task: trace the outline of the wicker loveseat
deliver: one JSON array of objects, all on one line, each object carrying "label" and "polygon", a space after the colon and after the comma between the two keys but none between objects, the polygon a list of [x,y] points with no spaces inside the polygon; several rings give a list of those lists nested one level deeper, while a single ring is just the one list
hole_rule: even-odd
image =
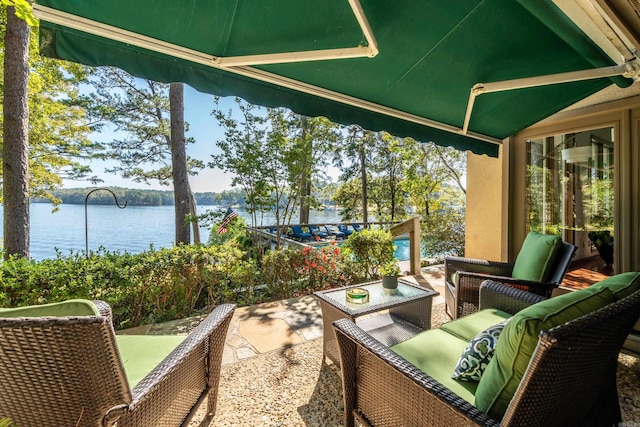
[{"label": "wicker loveseat", "polygon": [[115,335],[112,325],[110,307],[102,301],[71,300],[60,303],[12,309],[0,309],[0,419],[9,417],[15,426],[101,426],[179,426],[186,425],[204,399],[208,397],[208,415],[215,413],[222,353],[227,332],[235,307],[229,304],[217,306],[188,336],[139,336]]},{"label": "wicker loveseat", "polygon": [[[480,312],[446,323],[437,329],[425,331],[406,341],[390,348],[383,345],[347,319],[337,320],[334,325],[340,351],[345,409],[345,426],[354,426],[354,416],[368,426],[432,426],[489,425],[527,426],[612,425],[621,421],[616,382],[617,358],[624,341],[640,314],[640,273],[627,273],[613,277],[584,290],[549,299],[491,281],[484,282],[480,291]],[[469,338],[496,322],[512,316],[497,340],[495,353],[478,382],[474,383],[450,379]]]}]

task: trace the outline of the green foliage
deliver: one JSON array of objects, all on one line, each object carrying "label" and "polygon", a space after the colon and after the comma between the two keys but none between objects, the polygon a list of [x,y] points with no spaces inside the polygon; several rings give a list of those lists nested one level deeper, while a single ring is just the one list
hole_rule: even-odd
[{"label": "green foliage", "polygon": [[100,299],[109,303],[113,311],[115,328],[120,328],[190,316],[210,305],[224,302],[253,303],[250,292],[233,293],[234,290],[253,289],[258,274],[254,264],[243,259],[244,253],[232,244],[215,247],[179,245],[175,247],[149,251],[139,254],[109,252],[102,249],[91,253],[88,258],[79,253],[39,261],[11,258],[0,264],[0,306],[22,306],[55,302],[73,298]]},{"label": "green foliage", "polygon": [[231,111],[223,112],[219,109],[214,110],[213,114],[218,123],[224,130],[224,139],[217,141],[216,145],[220,150],[220,154],[213,155],[208,167],[221,169],[233,174],[231,186],[240,188],[244,193],[247,206],[253,215],[252,222],[255,226],[257,219],[256,214],[271,203],[270,195],[271,189],[267,183],[266,174],[272,172],[273,156],[279,155],[266,150],[266,125],[267,119],[260,108],[243,102],[238,97],[236,101],[242,119],[238,120],[234,117]]},{"label": "green foliage", "polygon": [[341,214],[341,218],[345,221],[359,221],[362,217],[362,208],[361,183],[359,179],[354,178],[347,181],[343,181],[335,191],[332,197],[332,201],[342,209]]},{"label": "green foliage", "polygon": [[218,123],[224,130],[224,138],[216,142],[221,154],[213,155],[209,167],[220,169],[233,174],[232,185],[242,190],[245,196],[246,207],[252,214],[252,225],[262,225],[260,214],[266,212],[273,213],[276,226],[289,224],[294,211],[298,208],[303,212],[310,207],[320,207],[311,188],[317,181],[317,177],[322,175],[321,169],[327,150],[338,137],[337,126],[324,118],[308,118],[280,109],[262,109],[236,98],[238,115],[232,111],[224,112],[219,109],[214,110],[213,114]]},{"label": "green foliage", "polygon": [[359,232],[352,233],[343,246],[348,255],[352,257],[355,263],[354,268],[367,280],[371,280],[379,278],[380,269],[385,265],[395,262],[394,253],[394,239],[390,232],[385,230],[366,229]]},{"label": "green foliage", "polygon": [[[168,185],[173,182],[171,162],[171,136],[169,84],[138,79],[121,70],[111,67],[99,67],[93,72],[90,82],[95,87],[95,92],[91,94],[91,105],[94,109],[94,119],[113,125],[114,129],[124,135],[124,139],[116,139],[106,144],[105,156],[118,162],[106,172],[119,174],[125,178],[130,178],[137,182],[149,183],[156,181],[163,185]],[[194,175],[205,166],[198,159],[186,158],[188,174]],[[185,144],[194,143],[194,138],[186,138]],[[188,123],[184,126],[188,131]]]},{"label": "green foliage", "polygon": [[406,155],[406,151],[404,147],[405,141],[395,137],[386,132],[376,133],[374,137],[376,161],[371,169],[375,175],[369,182],[369,202],[373,207],[376,218],[380,221],[393,221],[407,219],[407,214],[405,208],[407,200],[406,194],[402,189],[405,175],[404,159]]},{"label": "green foliage", "polygon": [[422,247],[428,256],[440,257],[447,255],[463,256],[465,245],[465,220],[464,211],[453,207],[449,207],[434,212],[430,215],[422,218],[421,224],[422,236]]},{"label": "green foliage", "polygon": [[342,183],[333,199],[336,203],[344,208],[342,215],[343,220],[359,220],[368,221],[368,180],[371,174],[370,167],[375,161],[372,150],[375,134],[356,125],[348,127],[346,138],[338,143],[333,152],[333,164],[340,169],[341,174],[339,179]]},{"label": "green foliage", "polygon": [[398,276],[400,273],[400,268],[395,260],[385,264],[380,267],[380,274],[383,276]]},{"label": "green foliage", "polygon": [[209,236],[209,244],[216,245],[231,241],[242,242],[246,236],[247,232],[247,224],[245,219],[239,216],[233,218],[229,224],[224,227],[228,230],[222,234],[218,234],[219,226],[224,216],[225,212],[221,211],[214,213],[208,210],[208,215],[213,215],[217,220],[212,227]]},{"label": "green foliage", "polygon": [[[171,206],[175,203],[173,191],[166,190],[135,189],[116,187],[108,187],[113,190],[121,201],[127,201],[129,206]],[[194,196],[198,205],[219,205],[223,206],[234,205],[243,205],[244,195],[241,191],[233,190],[226,190],[218,193],[210,192],[195,192]],[[53,196],[65,204],[84,204],[86,195],[90,191],[97,187],[83,187],[81,188],[63,188],[52,191]],[[92,195],[88,201],[88,205],[109,205],[113,204],[113,199],[111,195],[99,192]],[[33,202],[49,202],[49,199],[36,197],[31,200]]]},{"label": "green foliage", "polygon": [[319,248],[290,248],[268,252],[262,259],[262,271],[266,283],[269,297],[274,300],[308,294],[314,291],[344,286],[362,281],[355,275],[356,269],[352,259],[345,255],[339,246],[333,244]]},{"label": "green foliage", "polygon": [[26,0],[1,0],[1,3],[6,6],[13,6],[15,9],[15,15],[19,18],[25,20],[29,26],[34,27],[38,27],[38,22],[35,16],[34,16],[31,4]]}]

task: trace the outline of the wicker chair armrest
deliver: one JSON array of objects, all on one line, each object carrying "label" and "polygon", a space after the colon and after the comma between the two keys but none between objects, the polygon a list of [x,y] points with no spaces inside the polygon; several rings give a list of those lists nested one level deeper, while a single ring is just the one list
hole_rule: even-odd
[{"label": "wicker chair armrest", "polygon": [[508,313],[513,314],[529,306],[548,298],[541,296],[494,281],[487,280],[482,283],[480,290],[480,300],[479,305],[480,309],[491,308],[499,309]]},{"label": "wicker chair armrest", "polygon": [[[361,395],[365,392],[358,389],[356,372],[362,372],[368,362],[382,362],[380,366],[372,369],[385,384],[402,384],[408,388],[412,388],[414,384],[418,385],[421,391],[420,395],[403,395],[403,399],[411,399],[411,403],[429,413],[420,419],[419,425],[483,425],[496,426],[500,423],[462,399],[438,382],[361,329],[349,319],[339,319],[332,324],[339,344],[345,404],[345,426],[353,426],[353,415],[354,411],[367,420],[369,414],[363,413],[357,399],[371,399]],[[367,391],[377,393],[373,400],[380,402],[389,400],[389,388],[365,387]],[[367,353],[374,357],[363,357]]]},{"label": "wicker chair armrest", "polygon": [[108,322],[112,323],[112,310],[110,306],[107,302],[100,300],[94,300],[91,302],[95,305],[99,312],[101,316],[105,317],[110,321]]},{"label": "wicker chair armrest", "polygon": [[479,288],[480,284],[486,280],[498,282],[547,297],[551,297],[551,291],[558,286],[557,284],[517,279],[512,277],[471,272],[459,272],[458,275],[459,279],[458,280],[460,286],[465,287],[473,286]]},{"label": "wicker chair armrest", "polygon": [[[133,399],[126,412],[131,413],[139,410],[146,411],[152,411],[156,408],[174,404],[174,400],[183,392],[182,382],[186,381],[189,376],[194,377],[191,371],[193,360],[201,360],[204,356],[206,360],[198,365],[205,364],[208,370],[206,379],[202,379],[203,393],[207,388],[216,394],[218,388],[221,357],[229,325],[235,309],[235,304],[223,304],[218,306],[198,325],[180,345],[171,352],[168,356],[132,389]],[[210,395],[209,412],[215,412],[215,401],[211,402]],[[122,425],[129,425],[125,421]],[[119,426],[123,419],[118,422]]]},{"label": "wicker chair armrest", "polygon": [[445,278],[449,283],[451,280],[452,274],[459,272],[481,273],[494,275],[505,276],[510,275],[513,269],[513,264],[509,263],[483,260],[460,257],[445,257]]}]

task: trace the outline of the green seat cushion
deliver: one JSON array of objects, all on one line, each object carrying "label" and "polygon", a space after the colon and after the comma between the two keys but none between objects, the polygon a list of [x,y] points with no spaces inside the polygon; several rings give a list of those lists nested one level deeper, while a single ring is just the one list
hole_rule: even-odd
[{"label": "green seat cushion", "polygon": [[100,312],[92,301],[80,299],[75,299],[62,302],[39,305],[11,308],[0,308],[0,317],[8,318],[27,317],[45,317],[49,316],[56,317],[79,316],[99,316]]},{"label": "green seat cushion", "polygon": [[129,386],[133,388],[180,344],[186,337],[186,335],[116,335],[116,341],[125,370]]},{"label": "green seat cushion", "polygon": [[640,289],[640,273],[636,272],[629,272],[612,276],[591,286],[593,288],[608,288],[614,296],[616,300],[622,299],[639,289]]},{"label": "green seat cushion", "polygon": [[541,282],[545,279],[546,273],[562,243],[561,237],[557,236],[542,234],[531,230],[527,235],[520,251],[516,259],[512,273],[512,277],[517,279]]},{"label": "green seat cushion", "polygon": [[475,391],[479,383],[455,380],[451,378],[451,374],[454,370],[460,355],[467,345],[467,341],[459,339],[440,329],[435,329],[422,332],[408,340],[391,347],[391,349],[450,390],[473,405]]},{"label": "green seat cushion", "polygon": [[466,342],[470,341],[482,331],[512,316],[504,311],[496,309],[485,309],[452,321],[442,324],[439,328],[457,337]]},{"label": "green seat cushion", "polygon": [[614,301],[612,293],[606,288],[599,289],[591,287],[578,291],[569,293],[543,301],[528,307],[515,314],[501,333],[493,358],[490,362],[480,380],[475,397],[475,404],[477,408],[497,419],[502,418],[528,366],[532,355],[538,342],[540,332],[562,324],[594,311]]}]

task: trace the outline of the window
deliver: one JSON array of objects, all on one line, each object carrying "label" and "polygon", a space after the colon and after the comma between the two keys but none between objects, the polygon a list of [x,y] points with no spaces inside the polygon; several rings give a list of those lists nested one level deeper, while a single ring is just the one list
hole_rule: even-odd
[{"label": "window", "polygon": [[613,233],[613,217],[614,195],[613,181],[614,169],[614,128],[609,127],[574,133],[560,134],[527,141],[527,181],[526,200],[527,230],[533,230],[545,233],[562,235],[563,239],[575,243],[585,239],[588,232],[608,230]]}]

